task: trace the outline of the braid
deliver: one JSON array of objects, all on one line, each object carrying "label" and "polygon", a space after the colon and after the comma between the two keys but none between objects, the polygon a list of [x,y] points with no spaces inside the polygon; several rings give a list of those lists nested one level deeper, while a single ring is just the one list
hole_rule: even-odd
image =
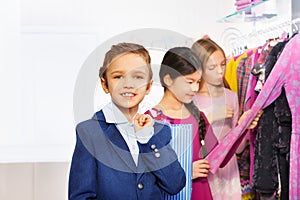
[{"label": "braid", "polygon": [[206,132],[206,123],[199,110],[193,102],[193,100],[191,103],[185,104],[186,108],[190,111],[193,116],[194,116],[198,123],[198,130],[200,142],[201,145],[201,140],[204,140]]}]

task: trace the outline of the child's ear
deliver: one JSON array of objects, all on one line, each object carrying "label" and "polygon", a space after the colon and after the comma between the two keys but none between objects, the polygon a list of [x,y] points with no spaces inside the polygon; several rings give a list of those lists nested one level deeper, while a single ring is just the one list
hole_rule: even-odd
[{"label": "child's ear", "polygon": [[150,92],[150,90],[153,84],[153,80],[150,80],[148,84],[147,83],[146,94],[148,95]]},{"label": "child's ear", "polygon": [[103,89],[106,94],[110,93],[109,92],[108,85],[106,79],[102,78],[100,78],[101,84]]},{"label": "child's ear", "polygon": [[165,85],[168,87],[172,85],[173,81],[169,74],[168,74],[164,76],[163,80]]}]

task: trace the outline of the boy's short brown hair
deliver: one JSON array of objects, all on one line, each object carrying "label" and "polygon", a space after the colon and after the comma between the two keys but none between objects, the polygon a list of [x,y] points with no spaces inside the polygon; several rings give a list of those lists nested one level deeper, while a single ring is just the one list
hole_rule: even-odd
[{"label": "boy's short brown hair", "polygon": [[123,42],[125,43],[121,43],[114,45],[112,45],[110,50],[105,54],[103,65],[100,69],[99,72],[99,77],[102,78],[106,79],[106,74],[105,74],[107,69],[112,62],[113,60],[122,55],[128,54],[130,53],[135,54],[140,56],[144,59],[147,64],[149,68],[149,80],[151,80],[153,75],[153,73],[150,65],[151,61],[151,59],[148,51],[141,45],[133,43],[127,43]]}]

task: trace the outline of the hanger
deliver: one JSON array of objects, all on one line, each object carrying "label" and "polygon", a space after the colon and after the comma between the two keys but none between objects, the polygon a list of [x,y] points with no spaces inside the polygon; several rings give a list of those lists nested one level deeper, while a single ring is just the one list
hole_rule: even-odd
[{"label": "hanger", "polygon": [[[300,18],[294,18],[296,19],[286,21],[282,23],[270,26],[264,29],[258,30],[252,33],[247,34],[236,38],[232,42],[233,46],[233,54],[237,55],[241,53],[241,49],[245,51],[244,46],[248,46],[248,48],[252,48],[255,46],[253,45],[249,45],[249,41],[255,43],[256,48],[257,47],[263,44],[263,46],[267,39],[274,39],[272,44],[274,45],[275,44],[280,41],[289,39],[289,36],[294,36],[294,35],[299,33],[299,29],[296,23],[300,23]],[[248,41],[248,44],[246,42],[244,41]]]},{"label": "hanger", "polygon": [[291,21],[292,23],[291,22],[292,28],[292,36],[295,36],[293,35],[298,34],[299,30],[299,29],[296,23],[298,21],[300,21],[300,20],[298,17],[299,20],[296,19]]}]

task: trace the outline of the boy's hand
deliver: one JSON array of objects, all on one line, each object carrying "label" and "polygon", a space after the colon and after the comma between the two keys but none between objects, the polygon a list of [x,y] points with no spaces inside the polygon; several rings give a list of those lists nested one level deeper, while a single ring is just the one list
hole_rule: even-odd
[{"label": "boy's hand", "polygon": [[150,127],[154,125],[154,121],[152,117],[150,115],[146,114],[137,114],[134,119],[134,127],[136,132],[146,127]]}]

